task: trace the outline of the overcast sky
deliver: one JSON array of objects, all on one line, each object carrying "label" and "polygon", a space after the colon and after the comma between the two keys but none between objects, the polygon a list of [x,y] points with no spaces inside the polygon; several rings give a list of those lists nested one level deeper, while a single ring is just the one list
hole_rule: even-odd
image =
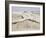
[{"label": "overcast sky", "polygon": [[25,11],[29,12],[33,11],[35,14],[35,12],[40,13],[40,8],[38,7],[18,7],[12,6],[12,10],[13,14],[15,12],[24,12]]}]

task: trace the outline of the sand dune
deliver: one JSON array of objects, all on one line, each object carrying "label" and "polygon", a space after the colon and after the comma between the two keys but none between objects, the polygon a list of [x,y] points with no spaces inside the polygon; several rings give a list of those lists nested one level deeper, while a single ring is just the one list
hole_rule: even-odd
[{"label": "sand dune", "polygon": [[23,13],[21,14],[13,14],[12,19],[12,31],[20,31],[33,30],[39,30],[40,28],[40,15],[36,14],[28,13]]},{"label": "sand dune", "polygon": [[34,21],[40,22],[39,19],[40,21],[40,16],[35,14],[29,13],[23,13],[21,14],[13,14],[13,21],[11,22],[16,22],[23,21],[27,19],[36,20]]}]

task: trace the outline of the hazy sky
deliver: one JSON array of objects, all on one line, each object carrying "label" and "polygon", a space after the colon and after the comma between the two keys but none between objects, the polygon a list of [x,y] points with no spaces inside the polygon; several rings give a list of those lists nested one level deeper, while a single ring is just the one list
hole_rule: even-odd
[{"label": "hazy sky", "polygon": [[40,13],[40,8],[38,7],[18,7],[12,6],[12,12],[22,12],[26,11],[29,12],[33,11],[35,14],[35,12]]}]

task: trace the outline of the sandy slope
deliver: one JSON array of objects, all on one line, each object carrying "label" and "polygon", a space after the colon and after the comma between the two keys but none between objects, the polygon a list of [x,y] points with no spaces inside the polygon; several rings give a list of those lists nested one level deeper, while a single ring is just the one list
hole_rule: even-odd
[{"label": "sandy slope", "polygon": [[24,13],[22,14],[13,14],[12,23],[12,30],[15,31],[21,31],[32,30],[36,30],[40,29],[40,15],[29,13]]}]

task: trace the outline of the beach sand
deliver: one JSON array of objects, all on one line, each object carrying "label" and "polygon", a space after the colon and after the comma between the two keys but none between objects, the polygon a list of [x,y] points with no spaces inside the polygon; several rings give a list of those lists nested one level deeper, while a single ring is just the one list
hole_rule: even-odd
[{"label": "beach sand", "polygon": [[[28,31],[35,30],[39,30],[40,28],[40,22],[38,23],[34,21],[31,21],[28,19],[18,22],[14,23],[12,23],[12,31]],[[13,21],[17,19],[16,18],[15,16],[17,15],[13,15],[13,20],[12,18]],[[22,17],[18,18],[21,19],[21,18]],[[31,18],[32,18],[32,17],[31,16]]]}]

